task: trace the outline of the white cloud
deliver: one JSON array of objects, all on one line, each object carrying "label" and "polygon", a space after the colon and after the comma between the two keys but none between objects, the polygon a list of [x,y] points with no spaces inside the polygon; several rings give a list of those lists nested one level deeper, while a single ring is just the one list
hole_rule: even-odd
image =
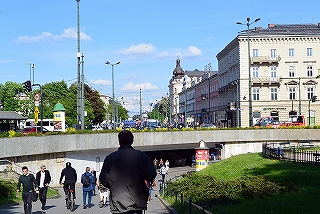
[{"label": "white cloud", "polygon": [[96,80],[91,80],[89,81],[93,84],[100,85],[111,85],[112,83],[112,82],[108,80],[98,79]]},{"label": "white cloud", "polygon": [[0,62],[1,64],[10,63],[13,61],[11,60],[0,60]]},{"label": "white cloud", "polygon": [[[18,36],[18,38],[14,41],[20,43],[29,43],[42,42],[59,40],[66,39],[77,39],[77,32],[75,28],[66,28],[68,29],[64,29],[62,34],[58,35],[55,35],[49,32],[42,32],[42,34],[35,36]],[[86,34],[82,31],[80,33],[80,39],[83,41],[91,41],[92,39],[91,37]]]},{"label": "white cloud", "polygon": [[141,87],[142,92],[143,91],[151,90],[155,90],[159,89],[159,87],[155,85],[150,84],[152,83],[135,84],[131,82],[121,88],[120,91],[139,91]]},{"label": "white cloud", "polygon": [[146,44],[142,43],[142,44],[135,45],[131,45],[129,48],[125,48],[121,49],[120,53],[124,55],[144,55],[149,54],[156,50],[156,48],[150,44]]},{"label": "white cloud", "polygon": [[201,56],[202,55],[202,51],[196,47],[194,46],[189,46],[187,51],[183,53],[180,52],[176,53],[176,56],[179,56],[181,58],[194,58],[198,56]]},{"label": "white cloud", "polygon": [[166,51],[164,51],[162,52],[158,54],[157,54],[155,58],[161,58],[159,59],[164,58],[165,58],[171,55],[170,54],[170,53]]}]

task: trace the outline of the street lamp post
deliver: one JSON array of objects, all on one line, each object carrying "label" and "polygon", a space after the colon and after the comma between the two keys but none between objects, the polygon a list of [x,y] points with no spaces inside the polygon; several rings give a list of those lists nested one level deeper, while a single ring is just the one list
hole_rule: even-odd
[{"label": "street lamp post", "polygon": [[242,25],[247,25],[247,29],[248,45],[248,70],[249,74],[248,74],[249,96],[249,126],[251,127],[253,126],[252,109],[252,94],[251,77],[251,70],[250,47],[250,28],[251,24],[252,24],[260,20],[260,18],[255,19],[253,22],[250,22],[250,18],[247,18],[247,22],[248,23],[244,24],[240,22],[237,22],[237,24]]},{"label": "street lamp post", "polygon": [[82,113],[83,115],[82,108],[82,100],[81,85],[82,87],[81,81],[80,70],[81,62],[80,43],[80,0],[76,0],[77,4],[77,47],[77,87],[78,85],[77,92],[77,122],[78,128],[82,129],[82,127],[84,127],[82,123]]},{"label": "street lamp post", "polygon": [[116,126],[115,121],[115,96],[114,81],[114,66],[120,64],[120,62],[118,62],[114,64],[113,64],[108,61],[104,64],[111,65],[112,67],[112,115],[113,129],[117,128],[116,127],[115,124]]}]

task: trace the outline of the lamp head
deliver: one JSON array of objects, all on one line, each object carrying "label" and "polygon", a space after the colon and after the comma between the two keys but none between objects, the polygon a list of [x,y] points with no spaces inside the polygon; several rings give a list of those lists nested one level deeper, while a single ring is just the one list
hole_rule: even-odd
[{"label": "lamp head", "polygon": [[250,18],[248,16],[247,21],[248,22],[250,22]]},{"label": "lamp head", "polygon": [[261,18],[257,18],[257,20],[256,18],[254,22],[258,22],[260,19]]},{"label": "lamp head", "polygon": [[119,61],[115,64],[120,64],[120,61]]},{"label": "lamp head", "polygon": [[242,25],[242,22],[237,22],[236,24]]},{"label": "lamp head", "polygon": [[110,62],[108,61],[104,64],[110,64]]}]

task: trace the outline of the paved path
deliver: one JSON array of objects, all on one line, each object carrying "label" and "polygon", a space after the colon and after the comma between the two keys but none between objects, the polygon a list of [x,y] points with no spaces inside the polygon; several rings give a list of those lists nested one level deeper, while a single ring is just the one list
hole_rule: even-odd
[{"label": "paved path", "polygon": [[[76,194],[77,196],[75,209],[73,213],[80,214],[84,213],[105,214],[111,214],[109,206],[103,208],[99,208],[98,204],[100,200],[99,196],[93,196],[92,203],[93,201],[94,206],[90,208],[84,209],[82,207],[82,190],[80,186],[76,190]],[[161,203],[154,195],[159,193],[159,186],[161,179],[159,173],[156,178],[157,182],[157,186],[155,188],[153,192],[152,200],[150,202],[148,206],[147,214],[167,214],[169,213],[166,209]],[[60,198],[48,199],[47,202],[47,214],[58,214],[71,213],[67,208],[66,210],[64,197],[58,197]],[[1,207],[0,208],[0,214],[18,214],[24,213],[23,207],[23,203],[14,205]],[[179,167],[170,169],[169,174],[166,178],[166,180],[182,174],[194,169],[188,167]],[[33,204],[32,214],[41,214],[41,203],[38,201]],[[59,191],[61,195],[63,195],[63,191],[60,187]],[[95,192],[98,193],[98,191]]]}]

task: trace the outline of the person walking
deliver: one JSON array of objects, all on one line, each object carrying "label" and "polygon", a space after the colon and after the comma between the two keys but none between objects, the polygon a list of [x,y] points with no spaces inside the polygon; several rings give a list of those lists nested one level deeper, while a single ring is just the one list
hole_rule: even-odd
[{"label": "person walking", "polygon": [[155,171],[157,171],[158,161],[156,157],[155,158],[153,161],[153,163]]},{"label": "person walking", "polygon": [[62,170],[61,175],[59,180],[59,184],[62,185],[62,181],[64,177],[63,190],[64,188],[66,203],[67,201],[69,186],[71,191],[72,189],[74,193],[74,200],[76,199],[75,186],[75,184],[77,180],[77,174],[75,169],[73,168],[72,167],[70,162],[67,162],[66,165],[66,167]]},{"label": "person walking", "polygon": [[132,146],[134,138],[133,134],[127,130],[123,130],[118,135],[119,144],[120,146],[118,150],[106,156],[100,174],[99,179],[102,185],[110,189],[110,209],[111,213],[134,214],[142,214],[142,210],[147,210],[147,202],[149,194],[149,190],[145,182],[151,182],[155,179],[156,175],[151,159],[144,153],[133,148]]},{"label": "person walking", "polygon": [[107,206],[108,196],[109,198],[109,192],[108,188],[107,188],[101,184],[100,180],[98,183],[98,186],[100,197],[99,207],[101,208],[105,206]]},{"label": "person walking", "polygon": [[97,182],[96,172],[94,168],[93,169],[92,167],[91,172],[93,176],[95,181],[93,185],[93,191],[92,189],[93,193],[93,197],[94,196],[97,194],[95,193]]},{"label": "person walking", "polygon": [[19,178],[17,186],[16,195],[18,198],[21,185],[22,184],[23,186],[22,197],[24,204],[24,213],[27,214],[31,214],[32,212],[32,195],[35,187],[36,193],[39,193],[37,183],[35,178],[33,174],[30,174],[27,167],[23,165],[22,170],[22,174]]},{"label": "person walking", "polygon": [[40,169],[41,170],[37,172],[36,177],[37,184],[39,188],[39,198],[42,205],[41,209],[44,214],[46,211],[46,197],[49,184],[51,181],[51,176],[49,171],[47,170],[45,165],[41,165]]},{"label": "person walking", "polygon": [[165,176],[167,173],[165,165],[161,165],[163,166],[160,168],[160,174],[162,177],[162,185],[165,181]]},{"label": "person walking", "polygon": [[169,161],[167,159],[165,162],[166,174],[168,174],[169,170]]},{"label": "person walking", "polygon": [[[87,207],[91,208],[92,204],[91,202],[92,200],[93,189],[93,185],[95,181],[95,180],[91,172],[90,171],[90,167],[86,167],[86,172],[82,174],[81,178],[81,182],[83,186],[82,185],[83,193],[83,209],[86,209]],[[86,204],[86,199],[88,195],[88,204]]]}]

